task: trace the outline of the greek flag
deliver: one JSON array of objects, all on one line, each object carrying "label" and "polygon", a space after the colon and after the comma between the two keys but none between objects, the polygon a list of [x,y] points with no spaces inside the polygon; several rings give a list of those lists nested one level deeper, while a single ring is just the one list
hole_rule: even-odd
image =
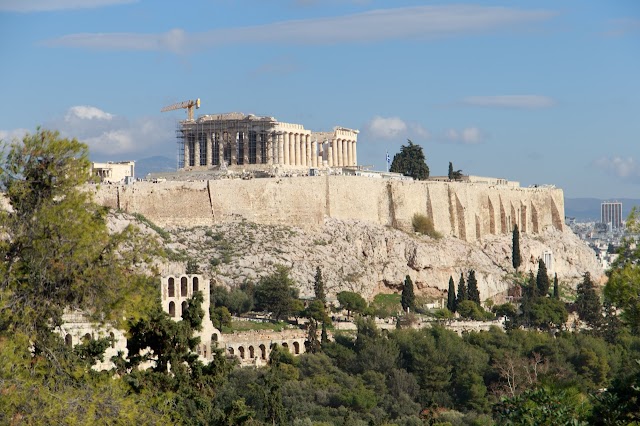
[{"label": "greek flag", "polygon": [[387,172],[389,171],[391,162],[390,157],[388,151],[386,153]]}]

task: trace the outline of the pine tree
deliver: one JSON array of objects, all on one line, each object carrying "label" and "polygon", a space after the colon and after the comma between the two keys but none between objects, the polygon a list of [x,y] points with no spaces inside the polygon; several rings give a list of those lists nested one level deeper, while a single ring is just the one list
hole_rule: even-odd
[{"label": "pine tree", "polygon": [[577,287],[576,307],[579,318],[587,323],[590,327],[596,327],[600,325],[602,321],[602,306],[594,284],[588,272],[583,275],[583,280]]},{"label": "pine tree", "polygon": [[316,273],[314,279],[314,286],[315,298],[323,303],[323,305],[326,305],[326,296],[325,292],[323,279],[321,270],[319,266],[316,269]]},{"label": "pine tree", "polygon": [[512,265],[516,271],[520,265],[522,261],[520,249],[520,237],[519,230],[517,224],[513,227],[512,242]]},{"label": "pine tree", "polygon": [[402,307],[405,312],[409,309],[414,312],[415,308],[415,297],[414,292],[413,283],[409,275],[407,275],[404,282],[402,294],[401,299],[401,303]]},{"label": "pine tree", "polygon": [[455,284],[453,279],[450,275],[448,291],[447,305],[447,309],[451,312],[455,312],[456,308],[456,303]]},{"label": "pine tree", "polygon": [[410,140],[408,140],[408,145],[402,145],[399,153],[395,154],[390,168],[390,172],[401,173],[406,176],[410,176],[416,180],[426,180],[429,176],[429,167],[427,166],[425,157],[421,146],[415,144]]},{"label": "pine tree", "polygon": [[553,296],[554,298],[559,300],[560,298],[559,289],[559,285],[557,273],[554,274],[553,289]]},{"label": "pine tree", "polygon": [[546,266],[541,257],[539,260],[537,276],[536,275],[537,294],[542,297],[544,297],[548,295],[550,284]]},{"label": "pine tree", "polygon": [[480,296],[475,275],[475,270],[471,269],[468,274],[467,284],[468,292],[468,299],[480,305]]},{"label": "pine tree", "polygon": [[461,272],[458,285],[458,289],[456,301],[456,312],[461,302],[468,300],[467,288],[465,282],[464,276]]}]

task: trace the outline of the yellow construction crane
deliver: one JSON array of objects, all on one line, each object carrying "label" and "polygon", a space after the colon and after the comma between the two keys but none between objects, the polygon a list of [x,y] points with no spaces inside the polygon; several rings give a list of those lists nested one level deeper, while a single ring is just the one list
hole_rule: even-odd
[{"label": "yellow construction crane", "polygon": [[187,109],[187,114],[189,122],[194,120],[194,111],[193,113],[194,107],[199,110],[200,104],[200,100],[199,98],[195,100],[190,100],[181,102],[171,105],[165,107],[160,110],[163,112],[180,109]]}]

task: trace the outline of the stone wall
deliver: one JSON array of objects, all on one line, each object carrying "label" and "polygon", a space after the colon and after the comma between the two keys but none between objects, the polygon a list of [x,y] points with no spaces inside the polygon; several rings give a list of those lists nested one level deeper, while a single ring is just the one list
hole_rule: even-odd
[{"label": "stone wall", "polygon": [[187,227],[245,220],[257,223],[287,225],[310,229],[323,225],[325,216],[340,219],[355,219],[410,230],[413,214],[420,213],[432,218],[437,231],[447,236],[454,236],[466,241],[477,241],[485,236],[511,233],[514,224],[518,224],[521,232],[537,234],[548,228],[563,230],[564,212],[563,190],[552,188],[524,188],[482,183],[398,181],[356,176],[320,176],[316,177],[285,177],[244,180],[240,179],[225,179],[190,182],[137,182],[132,185],[109,185],[93,186],[97,203],[131,213],[140,213],[164,228]]}]

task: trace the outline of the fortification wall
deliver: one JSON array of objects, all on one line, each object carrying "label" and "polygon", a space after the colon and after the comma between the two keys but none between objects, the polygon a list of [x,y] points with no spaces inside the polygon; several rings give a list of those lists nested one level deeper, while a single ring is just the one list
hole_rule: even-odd
[{"label": "fortification wall", "polygon": [[488,234],[509,234],[516,223],[522,233],[539,233],[549,226],[563,231],[564,213],[563,191],[555,188],[519,188],[481,183],[400,181],[354,176],[321,176],[317,177],[288,177],[245,180],[229,179],[189,182],[137,182],[132,185],[104,185],[94,188],[96,202],[131,213],[140,213],[162,227],[189,227],[234,221],[245,219],[256,223],[288,225],[304,228],[314,228],[322,225],[325,216],[340,219],[356,219],[410,230],[412,217],[417,213],[424,214],[432,219],[438,232],[468,241],[475,241]]}]

